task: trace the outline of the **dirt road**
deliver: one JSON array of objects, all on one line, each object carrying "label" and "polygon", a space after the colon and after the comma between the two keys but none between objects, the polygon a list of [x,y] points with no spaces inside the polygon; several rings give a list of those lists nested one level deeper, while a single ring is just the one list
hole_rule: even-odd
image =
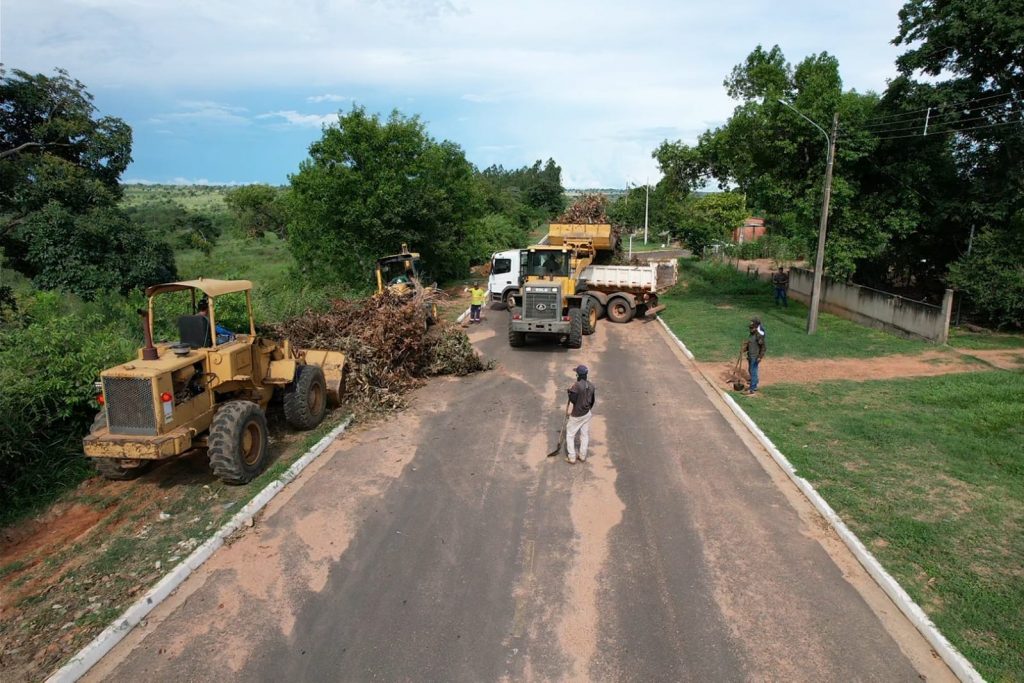
[{"label": "dirt road", "polygon": [[[514,350],[506,346],[504,310],[491,310],[469,334],[482,353],[499,361],[497,370],[463,379],[436,381],[416,395],[416,407],[386,424],[347,435],[274,502],[252,530],[219,553],[89,675],[91,680],[303,680],[386,681],[599,680],[603,681],[776,680],[950,680],[950,674],[785,481],[718,410],[715,396],[685,367],[656,324],[601,325],[578,352],[544,343]],[[545,455],[554,443],[573,365],[588,364],[598,389],[590,461],[573,466]]]}]

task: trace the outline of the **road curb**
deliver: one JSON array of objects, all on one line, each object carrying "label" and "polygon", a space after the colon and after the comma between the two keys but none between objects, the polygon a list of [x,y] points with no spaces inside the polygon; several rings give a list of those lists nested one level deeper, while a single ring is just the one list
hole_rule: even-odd
[{"label": "road curb", "polygon": [[[931,620],[848,527],[808,481],[797,474],[794,467],[728,392],[724,391],[697,369],[701,375],[718,393],[733,412],[768,452],[777,464],[831,527],[872,578],[928,642],[951,670],[962,681],[970,683],[984,683],[984,679],[973,666],[941,633]],[[659,316],[658,321],[690,361],[695,361],[694,355]]]},{"label": "road curb", "polygon": [[47,683],[72,683],[84,675],[112,649],[155,608],[181,585],[191,574],[205,563],[224,543],[227,538],[244,525],[249,523],[284,487],[290,483],[310,464],[321,455],[335,438],[343,433],[352,420],[352,416],[348,416],[337,426],[294,463],[277,479],[270,483],[189,556],[177,565],[140,599],[133,604],[116,620],[47,679]]}]

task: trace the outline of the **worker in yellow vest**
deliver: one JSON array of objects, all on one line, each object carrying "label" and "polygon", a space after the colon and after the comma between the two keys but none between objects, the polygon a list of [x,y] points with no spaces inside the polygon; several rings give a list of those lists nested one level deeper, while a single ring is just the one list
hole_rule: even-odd
[{"label": "worker in yellow vest", "polygon": [[486,300],[486,291],[478,284],[474,284],[469,290],[471,300],[470,321],[478,324],[481,320],[481,309]]}]

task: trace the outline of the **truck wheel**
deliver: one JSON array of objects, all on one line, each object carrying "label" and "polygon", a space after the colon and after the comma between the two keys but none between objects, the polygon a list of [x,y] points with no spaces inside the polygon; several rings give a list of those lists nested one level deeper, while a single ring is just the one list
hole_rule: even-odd
[{"label": "truck wheel", "polygon": [[510,311],[508,327],[508,338],[510,346],[516,348],[524,346],[526,341],[526,332],[516,331],[513,328],[513,317],[520,309],[511,308]]},{"label": "truck wheel", "polygon": [[320,367],[311,365],[302,365],[298,367],[296,380],[286,387],[283,395],[284,411],[286,419],[291,426],[297,429],[308,430],[313,428],[320,424],[326,412],[326,383],[323,371]]},{"label": "truck wheel", "polygon": [[[152,461],[140,461],[138,467],[124,467],[120,465],[118,460],[106,458],[91,458],[93,463],[99,475],[110,480],[132,480],[151,468]],[[105,410],[101,410],[96,415],[90,428],[90,433],[94,433],[107,426],[107,422]]]},{"label": "truck wheel", "polygon": [[617,323],[628,323],[633,317],[634,311],[623,297],[615,297],[607,304],[607,316],[610,321]]},{"label": "truck wheel", "polygon": [[583,310],[574,308],[569,310],[570,328],[567,340],[567,346],[571,349],[578,349],[582,347],[583,329]]},{"label": "truck wheel", "polygon": [[507,310],[511,311],[515,306],[516,298],[517,294],[516,290],[510,290],[504,293],[503,302]]},{"label": "truck wheel", "polygon": [[214,474],[226,484],[245,484],[261,473],[267,463],[269,453],[266,416],[256,403],[240,400],[225,403],[214,416],[208,439],[208,455],[211,468]]},{"label": "truck wheel", "polygon": [[597,323],[599,316],[599,305],[592,297],[585,297],[582,310],[582,333],[589,336],[595,332]]}]

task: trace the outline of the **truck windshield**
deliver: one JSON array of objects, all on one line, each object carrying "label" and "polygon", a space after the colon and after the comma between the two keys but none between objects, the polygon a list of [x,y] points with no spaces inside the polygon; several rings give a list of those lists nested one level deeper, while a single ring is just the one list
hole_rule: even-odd
[{"label": "truck windshield", "polygon": [[563,252],[551,251],[532,251],[528,253],[526,269],[528,276],[556,276],[567,277],[569,273],[569,255]]}]

